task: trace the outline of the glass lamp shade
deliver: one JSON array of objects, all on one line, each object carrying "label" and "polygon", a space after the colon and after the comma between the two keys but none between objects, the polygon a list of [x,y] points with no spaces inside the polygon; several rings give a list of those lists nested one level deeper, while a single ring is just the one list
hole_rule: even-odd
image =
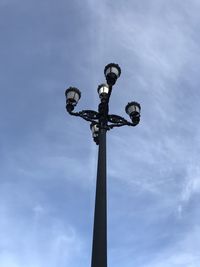
[{"label": "glass lamp shade", "polygon": [[105,76],[106,76],[113,73],[114,74],[117,76],[118,79],[121,73],[121,70],[118,64],[112,63],[111,63],[109,64],[105,67],[104,72]]},{"label": "glass lamp shade", "polygon": [[141,107],[139,103],[135,102],[132,102],[128,103],[125,109],[126,112],[130,117],[133,123],[133,124],[137,125],[139,123],[140,119],[140,115]]},{"label": "glass lamp shade", "polygon": [[81,93],[77,88],[73,87],[69,87],[65,92],[66,100],[68,104],[71,104],[75,106],[78,102],[81,97]]},{"label": "glass lamp shade", "polygon": [[125,109],[126,113],[130,116],[132,115],[130,114],[136,113],[140,114],[140,112],[141,108],[139,103],[135,102],[131,102],[129,103],[128,103]]},{"label": "glass lamp shade", "polygon": [[106,97],[109,93],[109,88],[107,84],[103,84],[99,85],[97,90],[100,98]]},{"label": "glass lamp shade", "polygon": [[105,67],[104,72],[108,85],[114,85],[116,81],[119,77],[121,73],[121,70],[118,64],[112,63],[109,64]]}]

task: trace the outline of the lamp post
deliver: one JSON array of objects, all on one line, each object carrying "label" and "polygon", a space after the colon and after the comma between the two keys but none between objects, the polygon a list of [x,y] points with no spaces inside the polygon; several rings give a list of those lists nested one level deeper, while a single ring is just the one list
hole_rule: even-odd
[{"label": "lamp post", "polygon": [[104,72],[107,83],[99,85],[97,90],[100,98],[100,103],[98,107],[98,111],[88,110],[83,110],[79,112],[73,112],[74,109],[81,97],[81,93],[76,87],[70,87],[65,91],[66,101],[66,108],[69,114],[74,116],[78,116],[91,123],[90,126],[92,133],[93,139],[99,148],[98,155],[98,160],[97,175],[96,188],[95,209],[94,216],[93,237],[92,254],[91,267],[107,267],[107,205],[106,182],[106,134],[108,130],[126,125],[131,126],[136,126],[140,120],[140,114],[141,108],[139,103],[133,102],[128,103],[125,109],[126,113],[130,116],[132,123],[122,117],[117,115],[109,114],[109,100],[112,92],[112,88],[121,74],[121,70],[118,64],[110,63],[105,67]]}]

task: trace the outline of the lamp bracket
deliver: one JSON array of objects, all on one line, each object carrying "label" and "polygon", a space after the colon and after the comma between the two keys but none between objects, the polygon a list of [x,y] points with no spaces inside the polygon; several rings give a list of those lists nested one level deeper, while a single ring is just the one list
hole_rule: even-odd
[{"label": "lamp bracket", "polygon": [[74,111],[69,112],[70,114],[71,115],[83,118],[84,120],[89,121],[95,123],[95,122],[97,123],[98,118],[99,120],[99,113],[95,111],[91,110],[83,110],[79,112],[72,112]]},{"label": "lamp bracket", "polygon": [[[128,126],[136,126],[136,124],[134,124],[128,121],[124,118],[118,115],[117,115],[112,114],[107,116],[107,124],[105,127],[105,129],[110,130],[115,127],[119,127],[127,125]],[[91,110],[83,110],[79,112],[75,112],[68,110],[68,111],[70,114],[71,115],[83,118],[84,120],[97,124],[99,123],[99,119],[101,114],[98,112]]]},{"label": "lamp bracket", "polygon": [[108,124],[108,128],[111,129],[115,127],[119,127],[127,125],[128,126],[135,126],[134,124],[128,121],[124,118],[118,115],[110,114],[112,115],[108,115],[108,122],[112,123],[110,124]]}]

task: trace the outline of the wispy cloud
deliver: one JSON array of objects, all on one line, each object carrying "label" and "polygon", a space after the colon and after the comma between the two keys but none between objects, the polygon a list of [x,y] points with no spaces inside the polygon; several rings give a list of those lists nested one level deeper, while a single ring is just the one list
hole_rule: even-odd
[{"label": "wispy cloud", "polygon": [[[1,231],[1,237],[0,246],[2,247],[0,261],[1,266],[7,266],[11,267],[16,266],[36,266],[38,267],[43,266],[68,265],[75,261],[74,256],[79,260],[79,255],[83,252],[84,244],[74,227],[67,224],[54,216],[52,217],[51,213],[39,204],[29,210],[29,217],[26,217],[24,212],[20,213],[15,211],[11,214],[12,208],[6,210],[1,208],[1,219],[0,223]],[[29,221],[31,216],[33,222]]]}]

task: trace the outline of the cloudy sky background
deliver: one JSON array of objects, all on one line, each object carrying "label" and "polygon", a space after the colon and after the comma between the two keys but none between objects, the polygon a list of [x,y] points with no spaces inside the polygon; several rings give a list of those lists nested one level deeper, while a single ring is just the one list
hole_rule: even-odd
[{"label": "cloudy sky background", "polygon": [[97,85],[104,81],[103,69],[106,64],[114,62],[121,66],[122,74],[113,91],[110,106],[110,112],[125,116],[124,107],[131,99],[140,102],[142,109],[141,124],[135,128],[126,127],[112,130],[108,135],[108,267],[199,267],[200,257],[200,212],[199,208],[200,194],[200,127],[199,122],[200,104],[200,44],[200,4],[199,0],[139,0],[114,1],[104,0],[43,1],[35,0],[0,0],[0,87],[1,91],[0,102],[0,246],[0,267],[90,267],[97,152],[97,146],[93,143],[88,124],[80,119],[71,117],[65,111],[64,90],[71,85],[78,87],[82,92],[82,97],[77,109],[96,109],[98,104]]}]

